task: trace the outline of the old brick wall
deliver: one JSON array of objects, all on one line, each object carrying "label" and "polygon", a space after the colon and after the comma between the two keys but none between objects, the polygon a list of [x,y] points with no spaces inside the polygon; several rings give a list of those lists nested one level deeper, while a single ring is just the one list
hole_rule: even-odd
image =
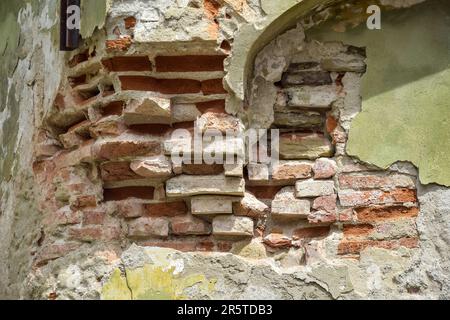
[{"label": "old brick wall", "polygon": [[[181,259],[194,270],[206,262],[205,275],[214,274],[214,263],[228,271],[227,261],[240,266],[238,270],[252,270],[254,261],[275,266],[280,274],[294,267],[308,275],[282,281],[303,286],[305,291],[287,294],[289,285],[282,285],[271,298],[337,298],[349,293],[348,297],[393,296],[406,292],[415,293],[416,286],[391,289],[393,274],[376,294],[370,284],[362,285],[364,272],[385,260],[396,266],[389,269],[396,274],[407,269],[409,259],[419,252],[419,232],[416,221],[419,211],[417,171],[411,164],[397,163],[385,171],[346,155],[346,145],[351,123],[361,107],[360,85],[367,67],[365,49],[343,43],[323,42],[305,38],[302,24],[278,36],[257,56],[252,84],[266,92],[257,99],[249,99],[244,109],[234,114],[226,112],[229,95],[222,82],[233,47],[233,36],[239,26],[256,21],[264,14],[256,1],[157,1],[152,5],[130,0],[123,4],[114,0],[104,29],[98,30],[65,60],[64,75],[51,108],[34,136],[33,172],[39,189],[38,204],[43,221],[33,265],[23,296],[35,298],[118,298],[119,287],[130,295],[122,280],[132,275],[126,268],[144,255],[153,253],[143,248],[167,248],[191,253]],[[179,128],[192,133],[215,129],[224,135],[232,133],[236,145],[246,145],[239,133],[260,125],[279,130],[279,163],[269,166],[263,163],[211,164],[176,164],[170,153],[192,142],[190,138],[172,136]],[[165,287],[171,298],[221,298],[221,292],[182,296]],[[226,148],[226,142],[207,141],[201,154]],[[246,157],[237,147],[229,152],[239,160]],[[275,65],[259,87],[260,75]],[[190,148],[183,153],[190,160],[196,156]],[[317,282],[321,288],[318,292],[308,284]],[[273,283],[278,282],[278,276],[271,273]],[[277,64],[280,60],[287,63],[283,68]],[[153,274],[144,274],[144,278],[152,279]],[[236,298],[254,297],[250,294],[240,296]],[[239,283],[236,290],[244,292]],[[253,275],[260,287],[258,275]],[[210,254],[197,256],[198,252]]]}]

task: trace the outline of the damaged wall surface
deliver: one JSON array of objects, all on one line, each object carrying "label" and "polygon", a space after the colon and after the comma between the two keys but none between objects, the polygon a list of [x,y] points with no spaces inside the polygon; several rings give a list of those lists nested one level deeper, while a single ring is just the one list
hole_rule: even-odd
[{"label": "damaged wall surface", "polygon": [[[449,298],[450,189],[427,182],[449,185],[447,156],[448,80],[448,4],[443,1],[376,1],[382,8],[382,31],[365,30],[365,1],[351,7],[339,1],[295,0],[282,2],[247,0],[82,1],[82,44],[74,53],[58,52],[58,6],[56,1],[22,1],[8,7],[4,5],[1,33],[2,72],[0,122],[2,156],[0,160],[0,297],[36,299],[441,299]],[[267,128],[280,130],[280,162],[273,165],[243,162],[233,165],[176,163],[171,157],[172,151],[191,144],[191,137],[172,136],[177,129],[204,132],[212,128],[222,135],[232,132],[234,145],[246,146],[239,134],[250,128]],[[205,142],[201,154],[227,148],[226,141]],[[241,148],[232,149],[232,157],[245,159]],[[198,152],[186,147],[181,150],[191,158]],[[407,36],[413,27],[416,42]],[[434,20],[433,29],[423,26]]]}]

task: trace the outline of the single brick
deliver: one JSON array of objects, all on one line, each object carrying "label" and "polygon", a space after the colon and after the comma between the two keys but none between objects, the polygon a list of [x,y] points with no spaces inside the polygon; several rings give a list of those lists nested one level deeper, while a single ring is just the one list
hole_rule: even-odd
[{"label": "single brick", "polygon": [[109,59],[102,60],[102,64],[110,71],[118,72],[135,71],[152,71],[152,66],[150,61],[147,56],[124,56],[120,57],[113,57]]},{"label": "single brick", "polygon": [[327,179],[331,178],[336,174],[337,166],[335,161],[331,159],[323,158],[321,158],[316,160],[313,167],[314,175],[314,179]]},{"label": "single brick", "polygon": [[188,210],[185,201],[173,201],[175,202],[170,202],[146,204],[144,206],[144,213],[143,211],[144,216],[157,217],[164,217],[162,216],[172,217],[186,214]]},{"label": "single brick", "polygon": [[164,218],[143,217],[135,219],[128,224],[128,237],[159,237],[163,238],[168,237],[169,233],[169,220]]},{"label": "single brick", "polygon": [[223,62],[226,56],[222,55],[187,55],[185,56],[157,56],[155,59],[157,72],[192,72],[215,71],[223,71],[224,67]]},{"label": "single brick", "polygon": [[124,188],[104,189],[104,201],[113,201],[124,200],[132,198],[151,200],[153,200],[154,194],[154,187],[122,187]]},{"label": "single brick", "polygon": [[[159,79],[151,77],[143,76],[118,76],[121,83],[122,90],[128,90],[149,91],[158,92],[164,94],[177,94],[200,93],[202,90],[203,85],[200,81],[187,79]],[[213,86],[213,83],[210,84]]]},{"label": "single brick", "polygon": [[238,237],[253,237],[253,229],[254,225],[253,220],[247,217],[225,216],[216,216],[213,221],[213,233],[215,236]]},{"label": "single brick", "polygon": [[346,207],[350,207],[354,206],[359,207],[371,205],[393,204],[412,203],[417,202],[416,191],[408,189],[395,189],[391,191],[374,190],[368,191],[362,191],[344,190],[339,192],[339,199],[342,206]]},{"label": "single brick", "polygon": [[335,190],[334,183],[333,181],[323,181],[308,180],[304,181],[298,181],[295,186],[296,190],[296,196],[300,198],[307,197],[317,197],[330,195],[334,194]]},{"label": "single brick", "polygon": [[359,208],[355,209],[357,219],[361,222],[376,222],[395,219],[409,218],[413,217],[417,217],[419,213],[419,207],[391,206],[371,206],[373,207]]},{"label": "single brick", "polygon": [[187,216],[182,216],[171,218],[171,233],[177,235],[209,235],[211,232],[211,225],[205,221],[192,216],[193,215],[185,215]]}]

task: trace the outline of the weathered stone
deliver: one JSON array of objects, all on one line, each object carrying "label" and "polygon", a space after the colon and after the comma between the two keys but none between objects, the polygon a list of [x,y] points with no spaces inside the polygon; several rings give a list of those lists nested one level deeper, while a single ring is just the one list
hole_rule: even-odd
[{"label": "weathered stone", "polygon": [[365,62],[361,59],[349,58],[343,59],[345,58],[335,58],[333,59],[325,59],[321,61],[321,66],[324,70],[336,72],[349,72],[366,73],[366,66]]},{"label": "weathered stone", "polygon": [[130,167],[134,172],[140,176],[150,178],[161,178],[170,177],[172,174],[172,168],[170,160],[166,156],[160,155],[162,156],[158,156],[137,160],[131,162]]},{"label": "weathered stone", "polygon": [[272,179],[277,182],[284,183],[290,183],[294,184],[296,180],[310,178],[312,175],[312,167],[310,163],[303,161],[281,161],[272,167]]},{"label": "weathered stone", "polygon": [[321,181],[308,180],[304,181],[298,181],[295,186],[296,192],[296,196],[300,198],[307,197],[315,197],[326,196],[331,195],[335,193],[335,187],[333,181]]},{"label": "weathered stone", "polygon": [[198,109],[196,105],[194,104],[174,104],[172,107],[172,123],[189,122],[197,120],[197,118],[201,116],[202,114]]},{"label": "weathered stone", "polygon": [[141,217],[134,220],[129,223],[128,228],[128,236],[133,237],[167,237],[169,234],[169,220],[162,218]]},{"label": "weathered stone", "polygon": [[313,167],[314,175],[314,179],[327,179],[331,178],[336,174],[337,166],[335,161],[331,159],[323,158],[316,160]]},{"label": "weathered stone", "polygon": [[333,148],[331,143],[323,134],[311,134],[297,133],[295,134],[281,134],[279,143],[280,153],[280,158],[288,160],[291,159],[316,159],[320,157],[333,156]]},{"label": "weathered stone", "polygon": [[320,127],[323,123],[323,119],[320,113],[313,112],[309,112],[305,111],[306,112],[275,112],[274,117],[274,125],[281,128],[287,128],[308,129]]},{"label": "weathered stone", "polygon": [[229,198],[211,197],[201,196],[199,197],[193,197],[191,200],[191,210],[192,214],[197,215],[203,215],[224,214],[233,214],[232,205],[232,200]]},{"label": "weathered stone", "polygon": [[166,193],[168,197],[184,197],[198,195],[206,195],[210,194],[215,195],[230,195],[243,196],[245,189],[245,182],[243,179],[234,177],[225,177],[224,175],[208,176],[194,176],[181,175],[167,180],[166,187]]},{"label": "weathered stone", "polygon": [[241,201],[233,203],[233,211],[235,215],[242,216],[247,216],[253,218],[261,217],[269,211],[269,207],[264,203],[256,198],[253,194],[246,192],[244,196]]},{"label": "weathered stone", "polygon": [[309,214],[311,205],[309,200],[300,200],[295,197],[295,191],[294,187],[286,187],[279,191],[272,202],[271,209],[272,216],[290,218],[306,218]]},{"label": "weathered stone", "polygon": [[171,104],[170,99],[163,98],[157,97],[149,97],[139,100],[131,100],[129,104],[125,108],[123,115],[124,120],[127,125],[144,124],[161,124],[159,123],[167,124],[171,123]]},{"label": "weathered stone", "polygon": [[268,181],[269,179],[269,170],[268,165],[264,164],[249,164],[247,167],[248,175],[248,179],[251,181]]},{"label": "weathered stone", "polygon": [[105,117],[92,124],[89,129],[90,135],[95,138],[98,138],[104,136],[117,136],[123,133],[126,129],[124,123],[119,120],[119,116],[115,115]]},{"label": "weathered stone", "polygon": [[224,170],[225,176],[234,177],[243,177],[243,164],[241,163],[237,163],[233,164],[224,164]]},{"label": "weathered stone", "polygon": [[331,86],[318,86],[314,87],[308,86],[300,87],[296,87],[285,89],[287,96],[287,106],[293,108],[299,108],[322,109],[329,109],[333,103],[338,99],[338,95],[336,87],[329,85]]},{"label": "weathered stone", "polygon": [[198,118],[196,123],[199,130],[203,133],[208,130],[212,130],[219,131],[223,133],[229,132],[230,133],[236,133],[242,131],[242,125],[239,119],[231,115],[225,114],[226,113],[207,112]]},{"label": "weathered stone", "polygon": [[207,235],[211,233],[211,225],[205,221],[192,216],[193,215],[183,216],[175,217],[171,219],[171,233],[177,235]]},{"label": "weathered stone", "polygon": [[144,208],[143,204],[137,201],[133,200],[125,200],[121,201],[117,201],[117,211],[119,215],[120,216],[124,218],[134,218],[142,216],[144,212]]},{"label": "weathered stone", "polygon": [[159,155],[161,152],[161,145],[160,141],[136,140],[132,140],[128,139],[126,140],[114,140],[100,141],[96,143],[93,147],[92,151],[94,155],[97,159],[103,159],[110,160],[124,157],[143,156],[150,156]]},{"label": "weathered stone", "polygon": [[281,83],[284,87],[304,85],[309,85],[313,86],[318,85],[328,85],[332,84],[332,80],[329,72],[325,71],[300,71],[293,73],[285,73],[282,79]]},{"label": "weathered stone", "polygon": [[225,216],[216,216],[213,221],[213,235],[217,236],[236,237],[249,237],[253,236],[253,220],[247,217]]}]

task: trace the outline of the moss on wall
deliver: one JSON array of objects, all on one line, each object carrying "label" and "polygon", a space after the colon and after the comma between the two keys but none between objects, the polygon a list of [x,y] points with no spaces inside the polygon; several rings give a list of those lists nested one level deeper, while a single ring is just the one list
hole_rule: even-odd
[{"label": "moss on wall", "polygon": [[367,47],[367,59],[368,69],[363,79],[362,95],[363,99],[363,110],[354,120],[351,127],[347,152],[365,161],[384,168],[397,161],[410,161],[419,167],[421,183],[437,183],[450,186],[450,163],[449,159],[450,139],[450,2],[443,0],[429,0],[422,4],[398,11],[382,11],[382,30],[368,30],[364,24],[340,33],[334,31],[334,26],[340,21],[336,19],[307,32],[308,37],[323,41],[337,40],[349,44]]}]

